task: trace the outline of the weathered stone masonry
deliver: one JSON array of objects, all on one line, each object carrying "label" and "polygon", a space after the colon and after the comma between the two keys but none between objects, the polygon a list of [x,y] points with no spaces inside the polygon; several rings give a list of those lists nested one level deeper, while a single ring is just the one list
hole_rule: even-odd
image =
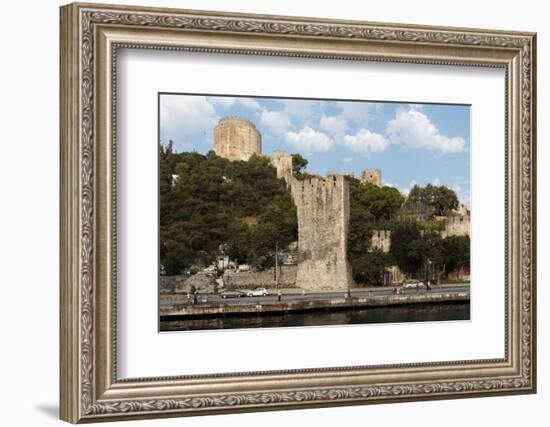
[{"label": "weathered stone masonry", "polygon": [[298,287],[309,290],[347,290],[353,283],[350,264],[347,259],[347,240],[349,225],[350,199],[349,192],[349,182],[344,174],[327,174],[326,178],[316,176],[302,180],[298,180],[293,176],[292,167],[292,156],[282,151],[276,151],[271,158],[271,163],[276,168],[278,177],[285,179],[291,191],[292,197],[297,209],[298,225],[298,267],[296,281]]},{"label": "weathered stone masonry", "polygon": [[344,175],[328,175],[325,179],[318,177],[301,180],[290,178],[290,188],[297,209],[299,238],[298,239],[298,268],[296,282],[299,287],[310,290],[348,289],[352,284],[351,267],[347,259],[347,239],[349,223],[349,183]]},{"label": "weathered stone masonry", "polygon": [[217,155],[232,160],[242,160],[247,161],[254,154],[261,155],[261,135],[253,123],[248,120],[237,117],[227,117],[221,119],[214,129],[214,149]]}]

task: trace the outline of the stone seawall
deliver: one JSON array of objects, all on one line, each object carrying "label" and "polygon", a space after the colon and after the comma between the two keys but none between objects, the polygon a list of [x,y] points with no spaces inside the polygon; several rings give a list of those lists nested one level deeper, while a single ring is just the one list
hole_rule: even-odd
[{"label": "stone seawall", "polygon": [[354,308],[361,308],[430,303],[466,302],[470,300],[470,294],[466,292],[455,292],[457,293],[399,295],[368,297],[335,298],[326,300],[277,302],[261,304],[257,303],[250,303],[237,305],[215,304],[208,304],[191,306],[187,305],[173,305],[161,306],[160,311],[161,318],[174,317],[190,317],[234,315],[251,315],[275,313],[316,311],[329,310],[340,310]]}]

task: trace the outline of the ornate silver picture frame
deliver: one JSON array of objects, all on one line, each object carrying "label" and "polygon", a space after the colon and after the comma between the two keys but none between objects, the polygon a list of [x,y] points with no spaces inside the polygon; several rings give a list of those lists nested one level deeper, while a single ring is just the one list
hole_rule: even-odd
[{"label": "ornate silver picture frame", "polygon": [[[61,7],[60,130],[61,143],[60,262],[60,418],[71,423],[304,408],[529,393],[536,392],[536,113],[536,35],[531,33],[315,19],[76,3]],[[501,95],[505,99],[504,164],[505,209],[504,250],[504,334],[503,358],[374,365],[319,367],[281,370],[121,379],[118,374],[117,347],[121,342],[117,324],[117,245],[116,220],[117,50],[125,48],[301,58],[456,66],[489,67],[505,70],[505,84]]]}]

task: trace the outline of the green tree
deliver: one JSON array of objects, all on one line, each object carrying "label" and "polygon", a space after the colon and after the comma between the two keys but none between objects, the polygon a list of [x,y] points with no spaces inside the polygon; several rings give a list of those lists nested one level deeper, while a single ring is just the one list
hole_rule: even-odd
[{"label": "green tree", "polygon": [[400,269],[405,273],[411,275],[416,274],[422,264],[423,259],[420,253],[413,246],[421,237],[421,231],[418,223],[413,221],[409,221],[398,224],[394,229],[391,236],[390,253],[392,255]]},{"label": "green tree", "polygon": [[453,210],[459,208],[459,202],[456,193],[451,189],[445,186],[436,186],[428,184],[424,187],[414,186],[409,193],[405,206],[407,211],[414,214],[444,216],[448,214]]},{"label": "green tree", "polygon": [[443,239],[443,247],[447,260],[447,272],[458,271],[465,269],[469,270],[470,266],[470,237],[466,235],[464,236],[451,236]]},{"label": "green tree", "polygon": [[389,255],[384,253],[380,249],[376,249],[370,252],[367,252],[350,260],[352,267],[354,281],[359,284],[364,285],[370,284],[371,285],[380,285],[384,284],[384,278],[385,270],[391,263]]},{"label": "green tree", "polygon": [[439,282],[441,276],[445,273],[448,260],[447,255],[444,250],[443,244],[443,240],[438,233],[425,233],[415,240],[409,243],[408,248],[408,255],[411,260],[415,260],[416,264],[416,269],[415,274],[420,278],[427,280],[433,280],[434,278]]},{"label": "green tree", "polygon": [[294,153],[291,155],[292,159],[292,166],[293,172],[294,174],[298,173],[302,173],[306,169],[308,162],[308,160],[298,153]]},{"label": "green tree", "polygon": [[[370,183],[364,184],[354,178],[349,178],[350,190],[350,216],[348,238],[348,258],[351,265],[354,278],[359,283],[378,283],[376,279],[378,272],[390,265],[390,257],[380,255],[377,250],[371,251],[371,239],[375,229],[385,229],[392,226],[405,199],[398,190],[390,186],[379,187]],[[372,263],[372,267],[368,267],[368,263]]]},{"label": "green tree", "polygon": [[[247,161],[230,161],[217,155],[212,151],[204,155],[194,152],[175,153],[170,143],[160,147],[160,213],[161,261],[168,274],[177,274],[188,269],[193,265],[207,265],[212,261],[223,243],[231,258],[241,263],[254,263],[255,259],[267,255],[263,252],[273,251],[277,241],[281,246],[297,240],[297,223],[296,210],[285,182],[276,176],[276,171],[271,165],[267,157],[254,155]],[[174,174],[178,179],[172,180]]]}]

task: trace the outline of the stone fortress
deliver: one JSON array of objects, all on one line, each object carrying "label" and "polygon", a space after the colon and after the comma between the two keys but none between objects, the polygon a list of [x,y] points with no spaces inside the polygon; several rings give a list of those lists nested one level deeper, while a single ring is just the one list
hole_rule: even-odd
[{"label": "stone fortress", "polygon": [[[297,209],[298,225],[298,262],[296,276],[296,286],[308,290],[346,290],[352,286],[351,266],[347,260],[347,239],[349,223],[349,183],[343,174],[327,174],[326,178],[315,176],[300,181],[293,176],[292,156],[282,151],[277,151],[271,157],[271,162],[277,171],[277,177],[286,181]],[[237,117],[229,117],[221,119],[214,129],[214,149],[217,155],[232,160],[247,160],[254,154],[261,155],[261,136],[253,123],[248,120]]]},{"label": "stone fortress", "polygon": [[[439,233],[442,238],[454,236],[461,236],[470,235],[470,216],[464,206],[461,206],[452,216],[436,216],[434,220],[442,222],[442,228]],[[371,248],[380,250],[385,253],[389,252],[391,243],[391,230],[375,230],[371,239]]]},{"label": "stone fortress", "polygon": [[[314,175],[302,180],[293,177],[292,156],[284,151],[276,151],[270,158],[271,163],[276,169],[278,178],[284,179],[291,191],[292,197],[297,209],[298,225],[298,261],[295,285],[300,288],[313,291],[326,290],[347,290],[353,286],[352,272],[347,257],[347,244],[350,210],[349,182],[345,173],[327,173],[325,177]],[[251,121],[237,117],[227,117],[221,119],[214,129],[214,149],[217,155],[232,160],[247,160],[254,154],[261,155],[261,135]],[[454,217],[449,218],[449,224],[445,223],[445,229],[442,233],[442,237],[450,235],[469,234],[469,216],[458,220]],[[380,248],[385,252],[389,251],[391,233],[385,229],[374,232],[371,243],[372,248]],[[382,186],[382,172],[378,169],[367,169],[362,172],[360,179],[362,183],[371,183],[378,186]]]}]

